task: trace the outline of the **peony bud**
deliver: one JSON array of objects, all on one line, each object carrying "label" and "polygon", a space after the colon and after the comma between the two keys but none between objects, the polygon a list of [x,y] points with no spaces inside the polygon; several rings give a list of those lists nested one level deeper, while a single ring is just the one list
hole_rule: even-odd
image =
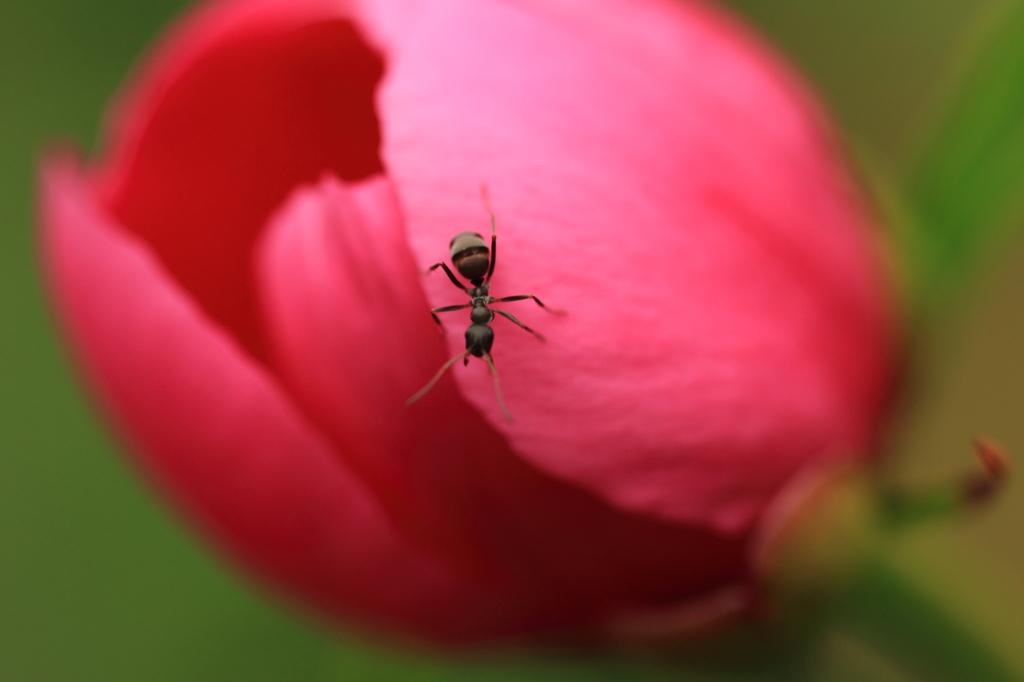
[{"label": "peony bud", "polygon": [[[334,621],[444,642],[480,641],[560,631],[607,633],[633,615],[713,603],[737,611],[758,600],[755,549],[761,519],[792,480],[839,452],[854,466],[869,460],[892,387],[896,333],[871,219],[816,104],[781,62],[729,16],[702,3],[661,0],[226,0],[201,8],[174,31],[135,77],[116,108],[102,155],[84,166],[65,153],[44,162],[41,199],[49,280],[72,347],[102,403],[144,469],[202,533],[246,572]],[[491,294],[533,294],[569,315],[549,316],[530,301],[498,305],[547,337],[546,343],[498,318],[492,351],[513,423],[503,419],[485,363],[457,364],[415,405],[404,404],[463,346],[467,317],[447,312],[445,338],[431,319],[430,308],[467,303],[442,273],[421,274],[446,256],[454,234],[490,230],[477,191],[489,185],[500,245]]]}]

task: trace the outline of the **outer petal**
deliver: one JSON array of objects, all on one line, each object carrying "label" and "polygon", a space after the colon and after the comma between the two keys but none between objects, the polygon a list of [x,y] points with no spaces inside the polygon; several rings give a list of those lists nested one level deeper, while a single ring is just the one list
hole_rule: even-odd
[{"label": "outer petal", "polygon": [[[449,0],[445,2],[367,2],[365,26],[389,64],[379,100],[384,136],[382,156],[406,210],[410,237],[420,266],[441,260],[452,233],[487,226],[475,192],[487,181],[498,215],[500,250],[493,295],[531,293],[571,313],[565,320],[548,317],[528,303],[515,304],[524,321],[550,337],[546,348],[499,319],[495,350],[516,424],[501,423],[486,376],[458,372],[460,389],[507,437],[514,450],[539,468],[587,487],[627,509],[727,529],[743,529],[798,467],[830,450],[868,451],[890,387],[892,328],[868,219],[813,104],[778,62],[727,18],[696,3],[607,0],[598,2]],[[427,287],[432,306],[461,302],[442,277]],[[461,344],[454,332],[449,338],[450,353]]]},{"label": "outer petal", "polygon": [[44,169],[42,207],[46,226],[45,251],[51,284],[77,353],[110,413],[141,454],[141,464],[204,531],[258,577],[283,587],[334,620],[357,616],[369,626],[417,632],[441,640],[486,639],[552,624],[552,612],[508,585],[486,585],[454,571],[450,565],[411,545],[386,519],[377,504],[321,435],[306,421],[263,368],[251,360],[171,283],[146,248],[103,213],[72,162],[54,159]]},{"label": "outer petal", "polygon": [[[553,613],[565,613],[564,619],[594,620],[631,606],[662,604],[684,600],[743,579],[743,537],[726,538],[705,529],[661,522],[614,509],[591,495],[539,473],[516,456],[480,415],[459,395],[448,376],[411,408],[404,403],[447,359],[420,288],[421,274],[413,263],[393,192],[384,177],[351,188],[326,175],[317,185],[297,191],[271,222],[259,252],[258,266],[270,341],[289,389],[334,442],[377,489],[405,528],[485,575],[495,574],[549,598]],[[475,358],[470,369],[454,367],[457,373],[487,373]]]}]

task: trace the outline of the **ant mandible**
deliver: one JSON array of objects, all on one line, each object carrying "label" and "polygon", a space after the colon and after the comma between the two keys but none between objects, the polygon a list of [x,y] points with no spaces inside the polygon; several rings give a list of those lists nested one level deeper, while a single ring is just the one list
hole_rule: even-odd
[{"label": "ant mandible", "polygon": [[429,268],[428,273],[440,267],[456,287],[471,298],[470,303],[436,308],[430,311],[434,321],[441,327],[441,321],[437,313],[472,308],[470,315],[471,324],[465,333],[466,350],[447,361],[429,382],[418,392],[406,401],[410,405],[425,395],[441,377],[447,369],[461,359],[466,366],[470,355],[481,358],[486,362],[493,378],[498,404],[506,420],[511,422],[512,418],[502,398],[497,371],[490,353],[495,335],[489,324],[498,313],[544,342],[544,337],[504,310],[488,308],[490,304],[532,299],[542,308],[554,314],[566,314],[547,308],[535,295],[517,295],[500,298],[489,296],[489,288],[496,262],[496,219],[489,202],[486,184],[481,189],[483,204],[490,217],[492,231],[490,250],[480,233],[464,232],[457,235],[450,241],[450,251],[452,263],[461,275],[470,281],[470,286],[464,286],[444,262],[438,262]]}]

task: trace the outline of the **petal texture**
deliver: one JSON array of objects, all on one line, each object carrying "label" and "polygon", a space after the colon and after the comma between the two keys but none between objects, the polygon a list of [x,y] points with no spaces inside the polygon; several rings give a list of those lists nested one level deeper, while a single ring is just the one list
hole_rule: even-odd
[{"label": "petal texture", "polygon": [[[259,266],[269,337],[288,387],[337,446],[374,485],[408,531],[467,564],[467,570],[496,575],[549,598],[552,612],[589,621],[632,604],[653,604],[682,600],[743,579],[743,538],[724,538],[708,530],[661,522],[615,510],[593,496],[536,471],[519,458],[445,377],[421,402],[409,407],[404,402],[447,361],[436,326],[430,319],[390,184],[383,177],[351,188],[328,176],[315,186],[298,191],[274,218],[260,249]],[[455,367],[454,372],[487,372],[475,357],[469,368]]]},{"label": "petal texture", "polygon": [[[516,424],[502,424],[485,376],[456,373],[461,390],[508,439],[513,450],[545,471],[578,483],[624,508],[727,530],[744,529],[791,474],[803,464],[834,448],[865,453],[870,447],[890,386],[892,324],[868,217],[849,182],[817,109],[783,67],[724,16],[695,3],[641,2],[557,3],[456,1],[418,4],[415,16],[381,12],[368,22],[388,61],[388,75],[381,85],[382,155],[406,211],[411,244],[421,267],[441,259],[454,232],[487,227],[476,193],[481,182],[489,183],[499,223],[500,256],[492,290],[495,296],[529,293],[571,313],[566,319],[551,318],[527,303],[513,304],[523,320],[551,339],[543,349],[509,325],[498,328],[495,352]],[[460,301],[442,276],[427,285],[432,306]],[[452,333],[449,351],[455,353],[460,339]]]}]

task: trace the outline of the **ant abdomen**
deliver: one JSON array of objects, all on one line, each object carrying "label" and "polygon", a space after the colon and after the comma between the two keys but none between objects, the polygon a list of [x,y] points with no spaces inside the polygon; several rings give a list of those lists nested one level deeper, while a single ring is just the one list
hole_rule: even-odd
[{"label": "ant abdomen", "polygon": [[465,331],[466,348],[469,353],[477,357],[482,357],[486,354],[489,354],[493,344],[494,336],[493,329],[485,324],[473,324]]}]

